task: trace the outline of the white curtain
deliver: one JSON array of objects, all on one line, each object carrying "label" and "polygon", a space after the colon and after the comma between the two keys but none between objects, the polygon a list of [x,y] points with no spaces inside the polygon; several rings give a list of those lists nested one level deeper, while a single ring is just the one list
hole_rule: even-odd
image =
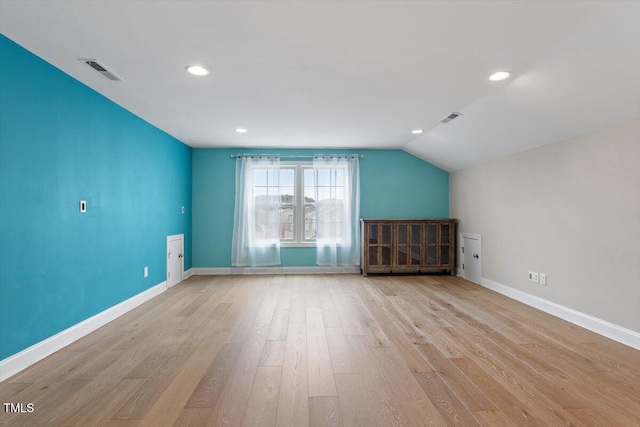
[{"label": "white curtain", "polygon": [[334,266],[359,265],[360,247],[359,207],[360,195],[359,172],[359,156],[331,157],[319,157],[314,157],[313,163],[315,178],[316,205],[315,216],[316,228],[317,264],[321,266]]},{"label": "white curtain", "polygon": [[280,265],[280,198],[277,177],[279,173],[280,162],[278,157],[252,157],[246,156],[237,158],[236,165],[236,189],[232,251],[232,265],[238,267]]}]

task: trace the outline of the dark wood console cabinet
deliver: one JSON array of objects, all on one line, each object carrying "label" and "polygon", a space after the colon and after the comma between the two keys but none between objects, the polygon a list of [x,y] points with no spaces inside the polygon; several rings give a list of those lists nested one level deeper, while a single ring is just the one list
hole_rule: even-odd
[{"label": "dark wood console cabinet", "polygon": [[369,273],[434,272],[441,271],[455,275],[456,237],[457,219],[440,220],[424,219],[361,219],[362,246],[361,251],[361,270],[364,277]]}]

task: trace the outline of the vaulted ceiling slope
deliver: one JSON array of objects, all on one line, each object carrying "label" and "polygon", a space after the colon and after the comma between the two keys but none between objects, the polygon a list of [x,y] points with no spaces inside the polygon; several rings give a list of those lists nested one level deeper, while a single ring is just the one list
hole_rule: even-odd
[{"label": "vaulted ceiling slope", "polygon": [[[193,147],[401,148],[450,172],[640,117],[640,2],[630,1],[375,1],[208,2],[204,1],[0,1],[0,30],[8,37],[100,93]],[[126,81],[113,83],[76,59],[97,58]],[[184,68],[194,63],[205,65],[212,73],[200,78],[189,75]],[[509,70],[513,77],[501,82],[489,82],[488,76],[498,70]],[[463,115],[446,125],[439,121],[455,110]],[[238,126],[249,130],[245,135],[233,132]],[[415,136],[410,130],[423,129],[425,133]]]}]

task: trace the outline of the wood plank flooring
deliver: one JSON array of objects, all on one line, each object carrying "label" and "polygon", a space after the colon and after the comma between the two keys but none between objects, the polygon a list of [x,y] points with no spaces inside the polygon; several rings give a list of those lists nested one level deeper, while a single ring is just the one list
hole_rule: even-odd
[{"label": "wood plank flooring", "polygon": [[0,413],[0,424],[22,426],[296,426],[640,426],[640,352],[453,276],[282,275],[278,276],[195,276],[0,384],[1,402],[34,404],[34,413]]}]

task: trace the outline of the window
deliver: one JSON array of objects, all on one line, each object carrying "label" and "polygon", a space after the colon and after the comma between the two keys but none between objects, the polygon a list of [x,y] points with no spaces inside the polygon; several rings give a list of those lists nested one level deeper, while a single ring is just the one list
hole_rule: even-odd
[{"label": "window", "polygon": [[315,229],[313,225],[313,199],[302,198],[303,167],[311,167],[311,164],[297,163],[286,163],[274,168],[260,166],[253,168],[253,193],[256,200],[255,206],[262,205],[260,198],[266,198],[270,201],[269,205],[278,204],[277,210],[272,209],[269,213],[256,209],[255,216],[256,231],[254,235],[256,239],[267,238],[260,233],[262,229],[269,229],[269,224],[279,222],[279,238],[282,246],[315,246]]},{"label": "window", "polygon": [[274,238],[268,235],[267,230],[273,229],[273,224],[279,224],[278,237],[282,242],[295,242],[295,225],[294,218],[296,209],[295,196],[295,167],[273,167],[257,166],[252,169],[253,181],[253,191],[255,211],[255,228],[253,237],[256,241]]},{"label": "window", "polygon": [[305,223],[305,232],[315,239],[319,231],[321,235],[342,236],[343,234],[345,217],[344,213],[345,209],[344,203],[345,193],[345,170],[341,167],[335,167],[319,168],[309,167],[304,169],[304,198],[305,212],[309,213],[308,217],[311,221]]},{"label": "window", "polygon": [[[277,168],[273,168],[261,166],[253,168],[253,194],[256,199],[255,224],[255,238],[260,240],[270,238],[266,234],[270,224],[280,222],[279,237],[282,246],[315,246],[318,223],[323,227],[330,227],[333,235],[340,235],[344,225],[345,172],[343,168],[315,169],[309,161],[283,164]],[[265,209],[260,206],[274,206],[274,202],[279,204],[279,209]]]},{"label": "window", "polygon": [[232,247],[232,265],[236,267],[277,265],[281,263],[280,246],[316,246],[316,264],[323,266],[358,265],[359,261],[359,155],[313,156],[313,162],[284,163],[278,157],[266,155],[252,156],[238,156],[236,163],[236,193]]}]

